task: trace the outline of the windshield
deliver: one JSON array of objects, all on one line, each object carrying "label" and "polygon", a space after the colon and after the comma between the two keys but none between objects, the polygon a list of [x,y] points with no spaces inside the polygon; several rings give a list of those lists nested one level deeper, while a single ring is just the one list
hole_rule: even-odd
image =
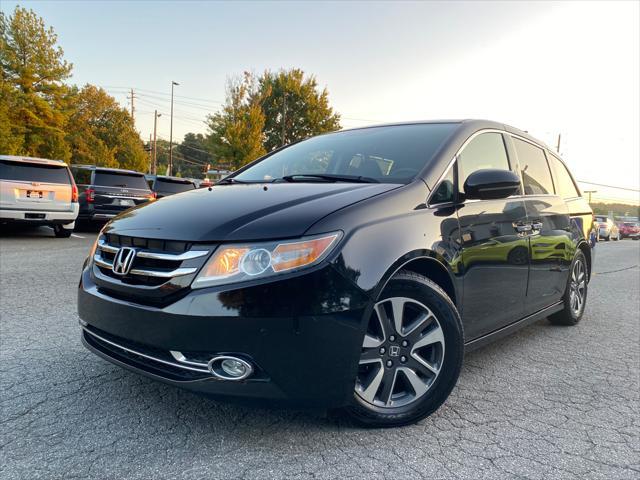
[{"label": "windshield", "polygon": [[325,175],[363,177],[386,183],[408,183],[424,168],[447,137],[453,132],[457,125],[452,123],[433,123],[366,128],[323,135],[315,137],[293,145],[271,155],[235,176],[234,179],[241,181],[271,181],[288,176]]},{"label": "windshield", "polygon": [[113,187],[132,188],[149,190],[149,187],[143,175],[138,175],[127,173],[120,173],[101,171],[95,171],[94,185]]},{"label": "windshield", "polygon": [[71,183],[66,165],[56,165],[16,162],[5,160],[0,160],[0,179],[8,180],[47,183],[66,184]]},{"label": "windshield", "polygon": [[177,193],[195,189],[196,188],[194,184],[190,182],[180,181],[174,181],[163,179],[158,178],[156,181],[155,189],[162,192]]}]

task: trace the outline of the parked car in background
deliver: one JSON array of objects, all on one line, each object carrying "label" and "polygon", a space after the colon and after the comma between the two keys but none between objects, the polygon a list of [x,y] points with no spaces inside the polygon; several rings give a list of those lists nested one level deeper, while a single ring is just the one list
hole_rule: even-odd
[{"label": "parked car in background", "polygon": [[637,241],[640,237],[640,223],[636,222],[619,222],[617,225],[618,227],[620,239],[627,238],[631,238]]},{"label": "parked car in background", "polygon": [[62,161],[28,157],[0,155],[0,223],[24,223],[34,225],[46,225],[52,227],[56,237],[69,237],[73,231],[79,210],[78,197],[78,190],[67,164]]},{"label": "parked car in background", "polygon": [[154,175],[146,175],[145,177],[151,190],[156,194],[156,198],[160,198],[182,192],[193,190],[197,188],[195,184],[192,180],[178,177]]},{"label": "parked car in background", "polygon": [[213,183],[210,179],[206,178],[199,182],[198,188],[207,188],[212,186],[213,184]]},{"label": "parked car in background", "polygon": [[71,168],[79,190],[79,200],[80,208],[78,220],[87,220],[106,221],[128,209],[155,199],[155,195],[147,184],[144,174],[135,171],[82,165],[73,165]]},{"label": "parked car in background", "polygon": [[619,240],[620,236],[618,227],[611,219],[606,216],[600,215],[596,215],[594,218],[598,225],[598,237],[606,241],[613,240]]},{"label": "parked car in background", "polygon": [[458,379],[464,352],[544,318],[561,325],[576,325],[583,316],[594,252],[589,242],[593,219],[591,209],[563,162],[550,149],[526,133],[500,123],[484,121],[442,121],[378,126],[330,133],[298,142],[262,157],[206,189],[137,207],[110,222],[100,233],[83,266],[77,295],[83,344],[98,355],[118,365],[172,385],[223,398],[330,408],[342,407],[357,420],[369,426],[396,426],[414,422],[434,412],[447,398]]}]

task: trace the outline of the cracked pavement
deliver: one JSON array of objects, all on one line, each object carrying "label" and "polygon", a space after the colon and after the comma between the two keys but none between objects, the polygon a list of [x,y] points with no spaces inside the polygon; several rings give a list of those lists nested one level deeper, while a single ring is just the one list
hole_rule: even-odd
[{"label": "cracked pavement", "polygon": [[556,327],[544,320],[466,356],[457,387],[439,412],[415,425],[396,429],[365,430],[342,418],[315,412],[257,409],[219,403],[145,378],[112,365],[85,350],[80,341],[75,299],[81,263],[96,233],[77,233],[84,238],[55,239],[46,228],[5,233],[0,238],[0,476],[4,479],[48,479],[61,478],[196,479],[207,478],[244,479],[422,478],[429,479],[640,479],[639,309],[640,273],[640,241],[602,242],[597,246],[596,274],[591,281],[585,316],[577,327]]}]

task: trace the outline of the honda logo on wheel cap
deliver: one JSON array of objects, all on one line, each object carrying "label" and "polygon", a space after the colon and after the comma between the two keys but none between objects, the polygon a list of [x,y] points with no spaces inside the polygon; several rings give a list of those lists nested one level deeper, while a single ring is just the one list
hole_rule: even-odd
[{"label": "honda logo on wheel cap", "polygon": [[115,274],[122,275],[127,275],[129,272],[133,263],[136,253],[135,249],[128,247],[123,247],[118,250],[115,256],[113,263],[112,270]]}]

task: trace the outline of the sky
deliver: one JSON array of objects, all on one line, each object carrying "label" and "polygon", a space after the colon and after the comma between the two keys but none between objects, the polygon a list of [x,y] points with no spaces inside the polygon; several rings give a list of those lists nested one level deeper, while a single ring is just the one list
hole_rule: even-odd
[{"label": "sky", "polygon": [[[153,110],[159,109],[158,135],[169,139],[169,98],[172,79],[180,84],[175,90],[173,138],[181,139],[187,131],[206,133],[205,116],[219,109],[225,98],[226,80],[243,72],[296,67],[316,76],[319,85],[328,89],[332,107],[342,115],[343,128],[393,121],[452,118],[484,118],[504,122],[526,131],[555,147],[560,133],[560,152],[578,180],[635,189],[640,187],[640,2],[291,2],[62,2],[24,1],[19,4],[32,9],[55,29],[67,60],[74,64],[72,83],[101,85],[129,109],[129,89],[134,88],[135,123],[143,139],[148,139],[153,127]],[[608,198],[638,198],[638,192],[581,184]],[[7,13],[14,9],[16,2],[0,0],[0,8]]]}]

